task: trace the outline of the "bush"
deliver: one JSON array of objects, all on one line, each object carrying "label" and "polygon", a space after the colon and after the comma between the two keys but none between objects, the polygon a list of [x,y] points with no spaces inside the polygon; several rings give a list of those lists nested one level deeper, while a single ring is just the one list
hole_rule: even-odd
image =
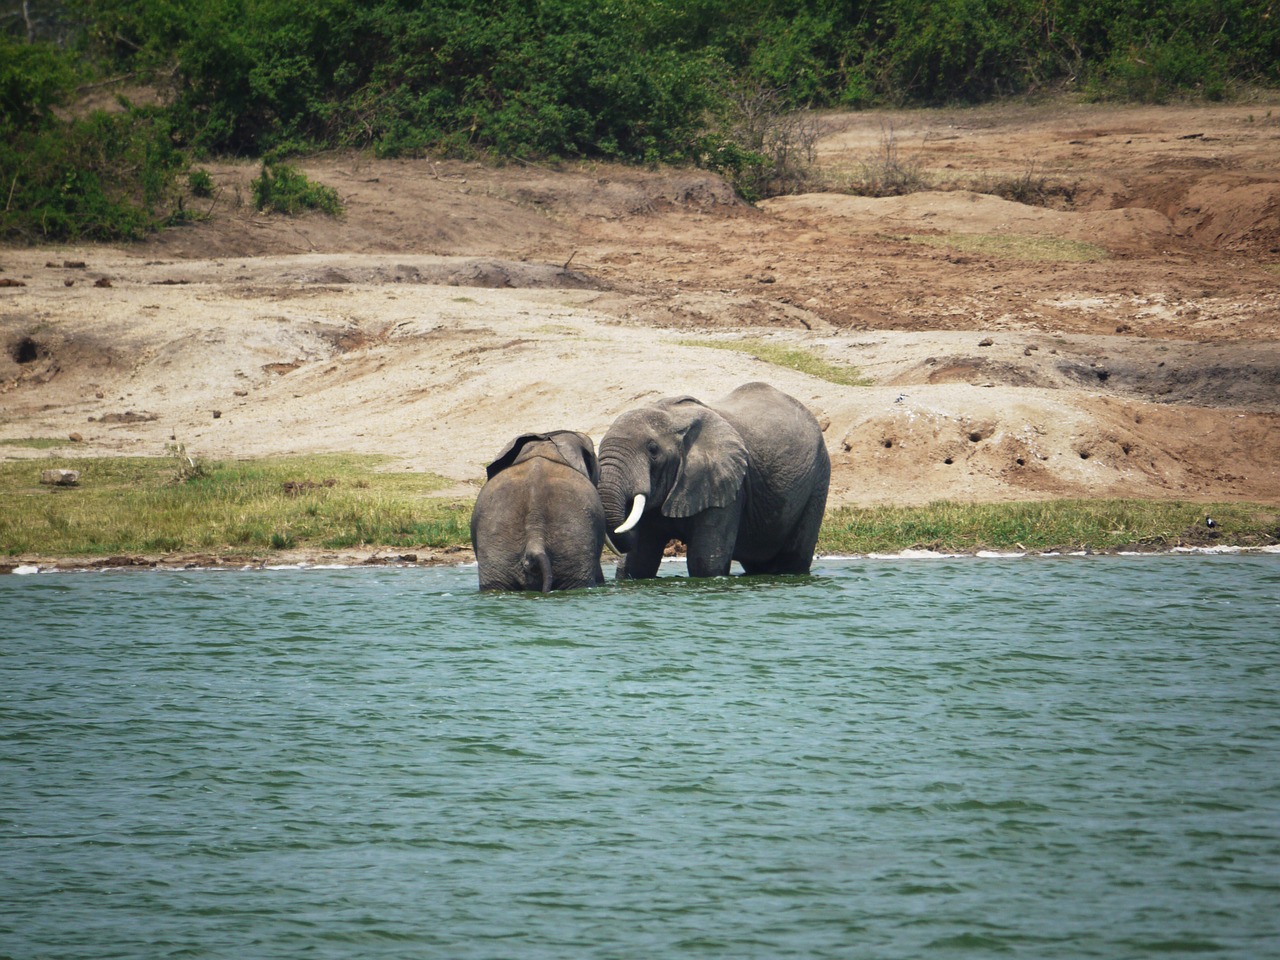
[{"label": "bush", "polygon": [[11,136],[15,131],[39,128],[54,120],[52,108],[66,101],[71,94],[76,77],[76,71],[69,57],[56,47],[43,43],[20,43],[0,33],[0,132]]},{"label": "bush", "polygon": [[1089,88],[1090,95],[1098,99],[1163,103],[1184,93],[1199,92],[1208,99],[1222,100],[1230,83],[1219,59],[1182,39],[1115,52],[1095,70]]},{"label": "bush", "polygon": [[[281,158],[322,147],[371,148],[381,156],[426,153],[532,158],[598,157],[644,163],[695,161],[721,171],[748,198],[794,189],[804,181],[811,135],[805,110],[813,106],[971,101],[1054,86],[1079,86],[1095,96],[1158,101],[1181,95],[1225,97],[1237,82],[1280,84],[1280,18],[1254,0],[1089,0],[775,0],[758,4],[724,0],[536,0],[165,0],[68,0],[40,5],[60,39],[78,24],[77,49],[0,34],[0,236],[67,240],[128,238],[184,216],[174,180],[192,156],[219,154]],[[165,108],[64,122],[54,112],[92,72],[128,75],[163,91]],[[275,209],[341,209],[336,196],[269,165],[263,169],[260,204]],[[210,185],[196,173],[187,184],[197,197]]]},{"label": "bush", "polygon": [[335,189],[311,182],[303,173],[288,165],[281,163],[263,164],[260,176],[251,182],[255,206],[259,210],[268,210],[291,215],[307,210],[315,210],[334,216],[341,215],[343,206]]},{"label": "bush", "polygon": [[188,161],[172,142],[170,127],[161,112],[128,108],[122,113],[97,112],[83,119],[18,131],[0,144],[0,179],[8,193],[0,218],[0,237],[12,240],[57,242],[135,240],[160,227],[186,219],[176,181]]},{"label": "bush", "polygon": [[900,152],[898,142],[892,126],[882,127],[880,151],[867,157],[861,164],[860,175],[852,180],[847,188],[848,192],[858,195],[874,197],[901,196],[928,189],[930,185],[919,156],[903,157]]},{"label": "bush", "polygon": [[729,84],[720,95],[721,108],[714,132],[703,138],[695,159],[700,165],[716,171],[726,178],[740,195],[749,200],[799,191],[810,182],[815,155],[817,127],[809,111],[793,109],[780,91],[748,82]]},{"label": "bush", "polygon": [[188,188],[193,196],[206,199],[214,196],[214,185],[211,175],[205,169],[195,169],[188,174]]}]

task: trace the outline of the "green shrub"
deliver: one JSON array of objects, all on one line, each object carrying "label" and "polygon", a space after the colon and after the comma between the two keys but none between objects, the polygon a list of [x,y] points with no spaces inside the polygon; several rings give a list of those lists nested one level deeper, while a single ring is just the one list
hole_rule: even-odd
[{"label": "green shrub", "polygon": [[214,194],[214,184],[211,176],[207,170],[201,169],[191,170],[188,176],[188,188],[193,196],[200,198],[211,198]]},{"label": "green shrub", "polygon": [[800,191],[811,182],[818,128],[810,112],[793,108],[783,92],[747,81],[731,81],[720,88],[718,95],[719,107],[712,132],[701,138],[695,158],[696,163],[723,175],[745,199],[753,201],[765,197]]},{"label": "green shrub", "polygon": [[1195,91],[1212,100],[1222,100],[1229,85],[1227,73],[1220,58],[1211,51],[1202,50],[1184,37],[1141,47],[1115,51],[1095,70],[1089,89],[1094,98],[1155,103],[1162,103],[1180,95]]},{"label": "green shrub", "polygon": [[185,155],[175,146],[167,120],[159,110],[127,108],[120,114],[94,113],[85,118],[15,131],[0,144],[0,179],[7,192],[7,201],[0,213],[0,237],[10,240],[61,242],[134,240],[161,226],[185,219],[176,179],[187,163]]},{"label": "green shrub", "polygon": [[57,47],[44,43],[19,43],[0,32],[0,131],[11,136],[14,131],[41,127],[53,119],[52,108],[67,101],[77,77],[77,72],[70,58]]},{"label": "green shrub", "polygon": [[[186,218],[174,180],[191,158],[217,153],[275,159],[331,147],[370,148],[381,156],[432,153],[530,158],[600,157],[643,163],[694,161],[720,171],[748,198],[798,188],[806,176],[803,121],[807,107],[968,101],[1059,86],[1083,89],[1095,97],[1158,101],[1180,96],[1225,97],[1237,83],[1280,85],[1280,15],[1259,0],[1089,0],[779,0],[746,4],[731,0],[536,0],[252,0],[69,0],[49,5],[66,46],[28,42],[0,32],[0,237],[36,239],[119,239]],[[122,74],[164,90],[166,107],[144,112],[126,106],[123,117],[61,121],[54,110],[71,102],[78,81]],[[264,167],[264,205],[336,210],[336,196],[299,186],[290,176]],[[767,94],[770,126],[751,114],[751,92]],[[880,189],[897,190],[892,177],[909,170],[887,168]],[[193,196],[210,185],[196,173],[187,183]],[[99,137],[112,151],[94,150]]]},{"label": "green shrub", "polygon": [[342,204],[336,190],[312,182],[301,172],[285,163],[263,164],[260,176],[251,182],[255,206],[259,210],[267,210],[292,215],[307,210],[315,210],[334,216],[342,214]]}]

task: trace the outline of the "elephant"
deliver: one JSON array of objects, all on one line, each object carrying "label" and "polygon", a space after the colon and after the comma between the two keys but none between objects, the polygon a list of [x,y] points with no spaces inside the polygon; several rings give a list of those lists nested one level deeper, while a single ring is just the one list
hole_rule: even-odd
[{"label": "elephant", "polygon": [[604,542],[604,512],[595,484],[600,474],[592,438],[576,431],[522,434],[511,441],[487,468],[487,479],[476,500],[471,521],[471,537],[478,564],[480,590],[529,590],[546,592],[598,585],[604,582],[600,560]]},{"label": "elephant", "polygon": [[621,580],[656,577],[666,544],[673,538],[685,543],[690,577],[726,576],[735,559],[747,574],[807,574],[810,570],[830,484],[830,460],[819,423],[802,403],[766,383],[752,382],[739,387],[713,406],[688,396],[669,397],[619,415],[601,440],[599,488],[609,531],[608,544],[621,555],[616,574]]}]

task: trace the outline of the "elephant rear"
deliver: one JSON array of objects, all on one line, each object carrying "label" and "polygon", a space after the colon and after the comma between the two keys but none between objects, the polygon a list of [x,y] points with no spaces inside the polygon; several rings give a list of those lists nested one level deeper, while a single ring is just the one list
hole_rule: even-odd
[{"label": "elephant rear", "polygon": [[[600,560],[604,542],[604,513],[593,481],[578,462],[565,462],[563,438],[558,450],[554,445],[531,442],[515,456],[494,462],[500,464],[480,492],[472,515],[471,532],[478,565],[480,590],[518,590],[547,592],[595,585],[603,582]],[[589,461],[594,465],[594,450]]]}]

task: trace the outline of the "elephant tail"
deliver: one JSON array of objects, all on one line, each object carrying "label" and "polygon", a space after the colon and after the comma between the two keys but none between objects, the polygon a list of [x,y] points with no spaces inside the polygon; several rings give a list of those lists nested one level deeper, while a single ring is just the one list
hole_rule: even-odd
[{"label": "elephant tail", "polygon": [[529,589],[537,589],[544,593],[549,593],[553,586],[553,574],[550,559],[545,549],[540,545],[531,545],[526,549],[523,560],[526,582]]}]

